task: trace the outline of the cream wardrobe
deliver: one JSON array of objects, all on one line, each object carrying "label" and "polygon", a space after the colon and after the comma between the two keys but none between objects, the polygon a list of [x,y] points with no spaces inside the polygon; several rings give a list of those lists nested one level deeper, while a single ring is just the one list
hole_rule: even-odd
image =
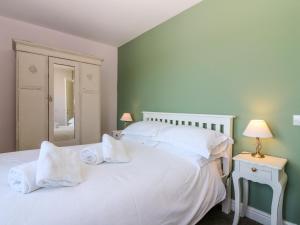
[{"label": "cream wardrobe", "polygon": [[48,140],[59,146],[94,143],[99,141],[101,136],[100,107],[100,68],[102,60],[92,56],[88,56],[68,51],[51,48],[45,46],[24,41],[13,40],[13,45],[16,52],[16,140],[17,150],[35,149],[38,148],[43,140]]}]

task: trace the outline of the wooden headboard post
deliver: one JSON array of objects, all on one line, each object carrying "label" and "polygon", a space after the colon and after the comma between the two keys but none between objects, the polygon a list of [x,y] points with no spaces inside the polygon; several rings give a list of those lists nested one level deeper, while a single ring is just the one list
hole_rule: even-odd
[{"label": "wooden headboard post", "polygon": [[[232,138],[233,138],[233,121],[236,116],[228,115],[221,115],[199,114],[173,113],[155,112],[149,112],[143,111],[143,121],[154,121],[166,123],[176,125],[193,126],[203,128],[217,131],[225,134]],[[231,176],[230,176],[232,168],[232,146],[229,146],[228,151],[229,158],[223,158],[222,160],[223,174],[222,179],[226,187],[227,194],[225,199],[222,203],[222,211],[228,214],[231,210]]]}]

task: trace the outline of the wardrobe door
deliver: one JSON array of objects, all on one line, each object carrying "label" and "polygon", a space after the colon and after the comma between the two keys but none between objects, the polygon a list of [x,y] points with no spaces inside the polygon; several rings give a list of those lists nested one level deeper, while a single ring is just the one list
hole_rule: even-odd
[{"label": "wardrobe door", "polygon": [[42,141],[44,140],[48,140],[48,71],[48,57],[41,55],[17,51],[16,66],[17,70],[16,95],[17,100],[16,121],[17,126],[16,131],[16,140],[17,150],[23,150],[39,148]]},{"label": "wardrobe door", "polygon": [[81,144],[95,143],[100,141],[101,133],[101,126],[100,121],[101,117],[100,110],[100,66],[85,63],[81,63],[80,85],[81,101]]},{"label": "wardrobe door", "polygon": [[49,60],[49,95],[50,99],[49,104],[49,140],[59,146],[74,145],[80,144],[80,110],[79,87],[79,63],[74,61],[50,57]]}]

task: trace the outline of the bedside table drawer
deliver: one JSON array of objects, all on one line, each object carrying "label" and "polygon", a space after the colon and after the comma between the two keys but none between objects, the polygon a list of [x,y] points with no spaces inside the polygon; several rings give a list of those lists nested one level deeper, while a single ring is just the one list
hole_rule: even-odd
[{"label": "bedside table drawer", "polygon": [[240,162],[240,172],[249,176],[256,177],[257,179],[261,179],[272,180],[272,173],[271,169],[270,169],[266,167],[249,163],[244,162]]}]

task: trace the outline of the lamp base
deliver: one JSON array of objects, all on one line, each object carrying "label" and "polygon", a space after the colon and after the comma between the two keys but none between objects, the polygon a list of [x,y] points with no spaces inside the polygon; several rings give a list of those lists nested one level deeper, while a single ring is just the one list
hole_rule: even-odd
[{"label": "lamp base", "polygon": [[130,124],[130,122],[124,121],[124,124],[123,129],[127,128]]},{"label": "lamp base", "polygon": [[257,137],[256,140],[257,144],[256,148],[256,152],[251,154],[253,156],[251,157],[258,158],[262,158],[266,157],[261,153],[262,146],[261,143],[260,138]]},{"label": "lamp base", "polygon": [[266,157],[262,154],[258,152],[259,153],[256,152],[254,153],[252,153],[251,156],[255,158],[263,158]]}]

